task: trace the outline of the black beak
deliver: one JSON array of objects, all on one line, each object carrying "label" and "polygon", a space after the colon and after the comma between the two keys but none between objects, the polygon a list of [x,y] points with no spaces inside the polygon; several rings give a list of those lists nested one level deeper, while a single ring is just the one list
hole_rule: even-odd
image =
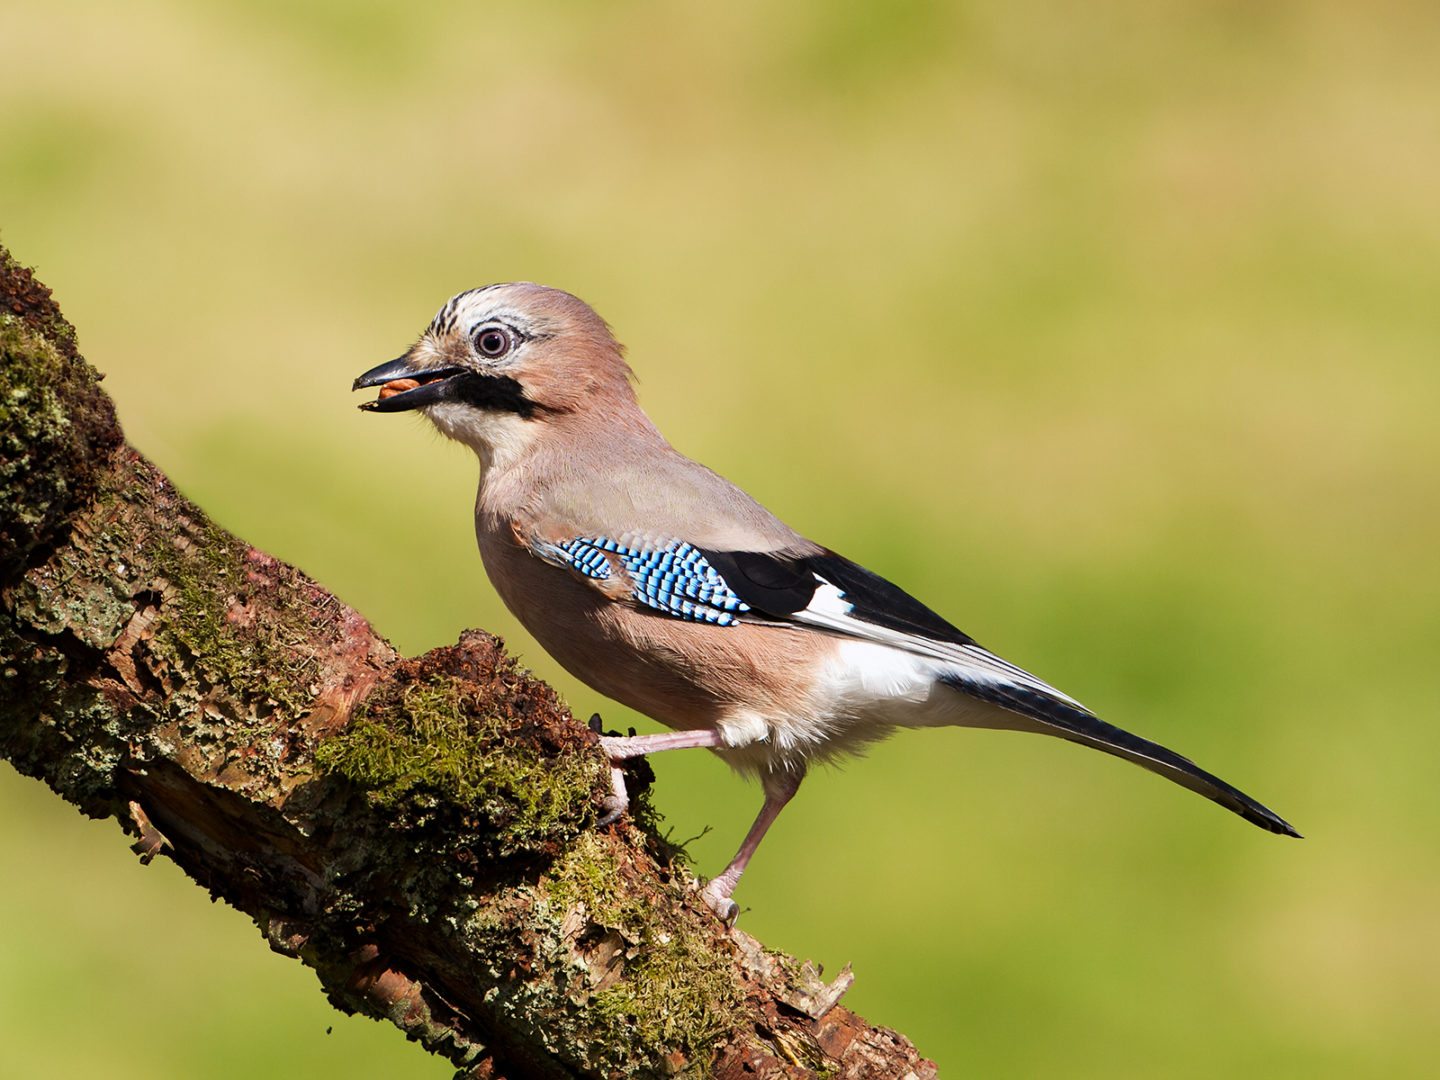
[{"label": "black beak", "polygon": [[[363,410],[385,412],[405,411],[429,405],[444,399],[447,392],[446,381],[465,372],[463,368],[447,367],[425,370],[412,370],[408,354],[372,368],[354,380],[352,391],[377,385],[383,387],[379,399],[362,403],[359,407]],[[419,384],[411,387],[390,389],[387,393],[387,384],[405,380]]]}]

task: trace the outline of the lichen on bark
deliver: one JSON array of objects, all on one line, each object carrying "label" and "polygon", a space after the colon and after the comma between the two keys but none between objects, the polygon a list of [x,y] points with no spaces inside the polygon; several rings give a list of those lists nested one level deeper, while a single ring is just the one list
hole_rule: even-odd
[{"label": "lichen on bark", "polygon": [[49,291],[0,246],[0,508],[0,571],[13,571],[30,552],[61,528],[69,514],[92,496],[95,479],[109,456],[123,441],[109,398],[98,388],[99,377],[76,352],[74,331],[62,316]]}]

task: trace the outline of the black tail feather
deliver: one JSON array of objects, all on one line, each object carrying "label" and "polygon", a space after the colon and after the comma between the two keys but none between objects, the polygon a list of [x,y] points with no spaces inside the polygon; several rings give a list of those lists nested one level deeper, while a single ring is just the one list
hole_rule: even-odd
[{"label": "black tail feather", "polygon": [[1040,730],[1132,761],[1212,800],[1258,827],[1273,833],[1300,838],[1300,834],[1284,819],[1242,792],[1173,751],[1107,723],[1087,711],[1059,701],[1033,689],[1014,685],[999,685],[955,674],[942,677],[942,682],[967,695],[998,706],[1036,723]]}]

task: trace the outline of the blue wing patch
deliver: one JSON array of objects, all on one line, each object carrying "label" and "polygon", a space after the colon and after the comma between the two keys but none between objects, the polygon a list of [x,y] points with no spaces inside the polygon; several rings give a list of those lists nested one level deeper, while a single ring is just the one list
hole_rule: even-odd
[{"label": "blue wing patch", "polygon": [[698,549],[683,541],[671,541],[661,546],[632,547],[604,537],[574,539],[551,546],[563,562],[586,577],[604,581],[612,576],[610,554],[617,558],[629,576],[634,600],[678,618],[721,626],[737,624],[736,615],[750,610],[750,606],[740,599]]}]

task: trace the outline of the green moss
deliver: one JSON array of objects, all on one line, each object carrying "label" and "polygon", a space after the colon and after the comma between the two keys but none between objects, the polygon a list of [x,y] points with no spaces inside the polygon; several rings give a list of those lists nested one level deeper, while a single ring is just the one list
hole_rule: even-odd
[{"label": "green moss", "polygon": [[245,595],[257,587],[247,581],[246,546],[201,518],[189,532],[199,543],[189,543],[189,536],[153,535],[139,537],[141,554],[152,564],[167,585],[152,644],[157,653],[171,658],[210,685],[224,688],[228,696],[247,702],[251,713],[261,717],[279,709],[293,718],[308,710],[313,696],[297,669],[299,658],[289,642],[310,639],[309,610],[299,589],[274,589],[266,591],[264,616],[253,620],[243,617]]},{"label": "green moss", "polygon": [[542,912],[560,925],[576,914],[585,919],[591,937],[607,932],[625,944],[623,967],[617,980],[594,992],[573,986],[564,988],[571,998],[583,1002],[586,1029],[592,1032],[592,1051],[601,1056],[622,1045],[630,1050],[630,1063],[606,1059],[603,1064],[630,1072],[636,1061],[655,1063],[678,1050],[689,1062],[707,1062],[717,1040],[735,1029],[743,1001],[729,957],[715,947],[708,922],[697,923],[693,912],[682,911],[675,895],[644,896],[633,884],[622,886],[618,849],[606,836],[589,832],[577,839],[541,880]]},{"label": "green moss", "polygon": [[[589,919],[597,925],[619,928],[641,913],[641,909],[629,906],[621,899],[619,869],[614,850],[598,833],[590,832],[579,837],[551,866],[540,882],[541,892],[550,909],[562,913],[583,905]],[[639,904],[638,898],[629,897],[628,905]]]},{"label": "green moss", "polygon": [[707,1060],[717,1040],[734,1030],[741,1001],[729,958],[717,953],[708,939],[682,930],[646,935],[618,983],[596,994],[591,1003],[592,1015],[609,1026],[629,1032],[630,1039],[639,1046],[654,1049],[658,1057],[671,1050],[681,1050],[689,1060]]},{"label": "green moss", "polygon": [[478,696],[461,681],[437,677],[407,686],[397,698],[362,704],[349,726],[317,749],[316,762],[328,772],[340,775],[365,790],[372,804],[387,808],[427,808],[440,800],[484,817],[494,829],[498,855],[548,852],[593,825],[593,792],[601,780],[602,766],[597,757],[574,750],[546,756],[533,740],[518,736],[523,724],[515,719],[485,713]]}]

